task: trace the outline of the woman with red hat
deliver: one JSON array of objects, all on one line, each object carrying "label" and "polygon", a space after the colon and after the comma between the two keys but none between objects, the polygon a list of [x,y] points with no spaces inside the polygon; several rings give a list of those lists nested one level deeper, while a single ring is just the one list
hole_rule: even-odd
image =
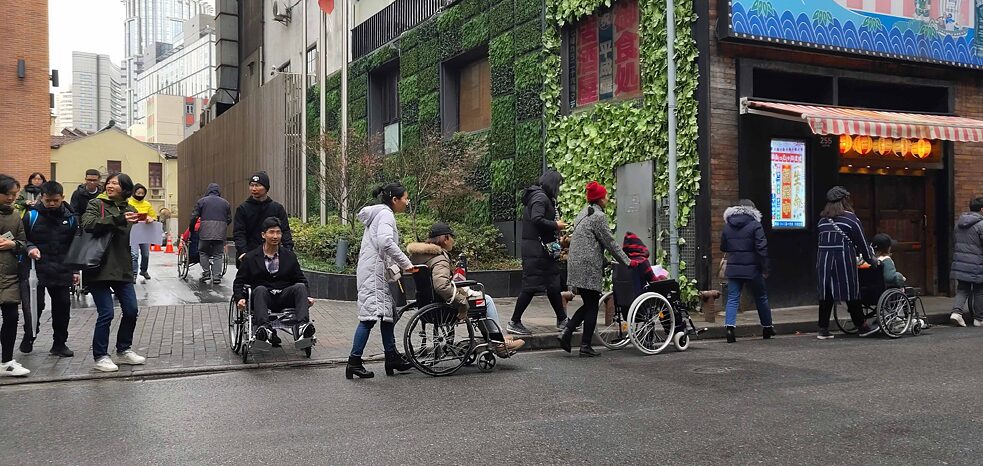
[{"label": "woman with red hat", "polygon": [[583,300],[583,304],[566,325],[559,337],[561,346],[567,352],[571,352],[571,342],[573,330],[583,323],[583,334],[581,340],[580,357],[591,357],[600,355],[590,346],[597,320],[599,303],[603,286],[604,268],[607,261],[604,254],[605,249],[621,263],[626,266],[630,266],[630,260],[615,240],[609,227],[609,220],[603,209],[608,205],[607,190],[601,185],[593,181],[586,185],[587,205],[574,220],[574,232],[571,238],[568,262],[568,275],[567,284],[576,290]]}]

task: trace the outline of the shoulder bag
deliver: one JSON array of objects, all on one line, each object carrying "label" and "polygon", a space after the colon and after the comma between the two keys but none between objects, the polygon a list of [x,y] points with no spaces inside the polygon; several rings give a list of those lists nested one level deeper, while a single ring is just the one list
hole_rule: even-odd
[{"label": "shoulder bag", "polygon": [[[114,236],[114,232],[108,232],[100,235],[96,235],[80,227],[68,250],[64,262],[68,265],[84,271],[89,270],[98,269],[104,264],[107,250],[111,241]],[[105,205],[103,203],[101,215],[105,219]]]},{"label": "shoulder bag", "polygon": [[847,243],[854,247],[856,254],[857,252],[856,263],[857,268],[866,268],[870,266],[862,257],[859,249],[853,242],[845,232],[836,224],[835,220],[827,218],[826,220],[830,222],[830,224],[838,234],[839,234],[845,239]]}]

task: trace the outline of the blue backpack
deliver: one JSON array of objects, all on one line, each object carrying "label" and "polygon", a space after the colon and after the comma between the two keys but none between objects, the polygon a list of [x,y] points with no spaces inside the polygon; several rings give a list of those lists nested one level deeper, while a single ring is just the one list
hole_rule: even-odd
[{"label": "blue backpack", "polygon": [[[30,233],[31,232],[39,217],[38,211],[34,209],[29,209],[26,213],[28,217],[28,229],[26,233]],[[69,225],[73,231],[76,227],[77,221],[75,215],[70,215],[68,219]],[[18,256],[20,262],[24,262],[26,256],[22,254]]]}]

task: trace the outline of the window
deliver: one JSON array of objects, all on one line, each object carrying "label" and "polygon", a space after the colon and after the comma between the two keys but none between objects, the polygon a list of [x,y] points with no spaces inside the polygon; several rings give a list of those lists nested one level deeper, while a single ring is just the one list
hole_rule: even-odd
[{"label": "window", "polygon": [[469,132],[485,129],[491,126],[491,110],[490,68],[488,58],[484,58],[467,65],[460,70],[459,81],[459,126],[458,131]]},{"label": "window", "polygon": [[289,73],[290,71],[290,61],[288,61],[276,69],[279,71],[277,72],[285,73]]},{"label": "window", "polygon": [[107,175],[122,173],[122,165],[121,161],[107,160]]},{"label": "window", "polygon": [[55,163],[50,163],[50,172],[51,178],[50,176],[50,181],[57,181],[57,164]]},{"label": "window", "polygon": [[150,187],[154,188],[158,188],[163,186],[162,163],[150,162],[148,168],[148,182]]},{"label": "window", "polygon": [[639,9],[637,0],[618,0],[611,8],[606,7],[568,27],[565,32],[565,70],[566,106],[567,110],[590,105],[600,101],[632,99],[641,96],[641,79],[639,53]]},{"label": "window", "polygon": [[393,61],[373,71],[369,76],[369,129],[371,134],[383,134],[385,154],[390,154],[399,150],[400,114],[398,93],[399,71],[399,61]]},{"label": "window", "polygon": [[306,71],[309,81],[309,86],[312,86],[316,84],[319,75],[317,65],[317,49],[315,45],[307,50],[306,61]]},{"label": "window", "polygon": [[185,106],[185,114],[188,115],[193,115],[195,112],[195,108],[193,103],[186,103]]}]

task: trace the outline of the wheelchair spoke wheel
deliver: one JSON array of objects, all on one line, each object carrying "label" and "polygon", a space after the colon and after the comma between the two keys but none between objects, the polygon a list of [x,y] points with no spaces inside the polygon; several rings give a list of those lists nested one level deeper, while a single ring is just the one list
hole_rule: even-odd
[{"label": "wheelchair spoke wheel", "polygon": [[178,272],[178,277],[184,281],[187,277],[190,266],[189,261],[188,252],[186,247],[179,247],[178,258],[178,264],[177,268]]},{"label": "wheelchair spoke wheel", "polygon": [[[612,350],[622,349],[630,343],[629,332],[629,324],[625,317],[627,313],[624,309],[620,309],[615,307],[611,322],[601,328],[595,333],[605,347]],[[609,299],[613,299],[613,293],[609,292],[602,297],[600,303],[600,309],[606,309],[606,303]]]},{"label": "wheelchair spoke wheel", "polygon": [[656,354],[662,351],[670,344],[676,327],[675,322],[674,310],[665,297],[656,293],[649,292],[641,295],[633,303],[628,315],[629,327],[629,335],[632,342],[641,352],[648,354]]},{"label": "wheelchair spoke wheel", "polygon": [[233,298],[230,302],[228,318],[228,332],[227,337],[230,348],[233,352],[238,354],[242,345],[243,325],[242,313],[237,309],[236,302]]},{"label": "wheelchair spoke wheel", "polygon": [[913,319],[913,311],[911,303],[905,293],[898,289],[892,289],[885,292],[880,299],[877,308],[877,315],[881,330],[887,335],[892,338],[898,338],[908,331]]},{"label": "wheelchair spoke wheel", "polygon": [[440,376],[452,374],[465,364],[475,349],[474,330],[469,320],[458,321],[457,310],[445,305],[432,305],[423,308],[415,314],[408,324],[404,333],[404,346],[405,354],[419,371],[432,376]]},{"label": "wheelchair spoke wheel", "polygon": [[840,331],[846,334],[854,334],[858,333],[858,329],[853,322],[850,315],[845,308],[841,308],[840,303],[834,303],[833,307],[832,316],[836,324]]}]

